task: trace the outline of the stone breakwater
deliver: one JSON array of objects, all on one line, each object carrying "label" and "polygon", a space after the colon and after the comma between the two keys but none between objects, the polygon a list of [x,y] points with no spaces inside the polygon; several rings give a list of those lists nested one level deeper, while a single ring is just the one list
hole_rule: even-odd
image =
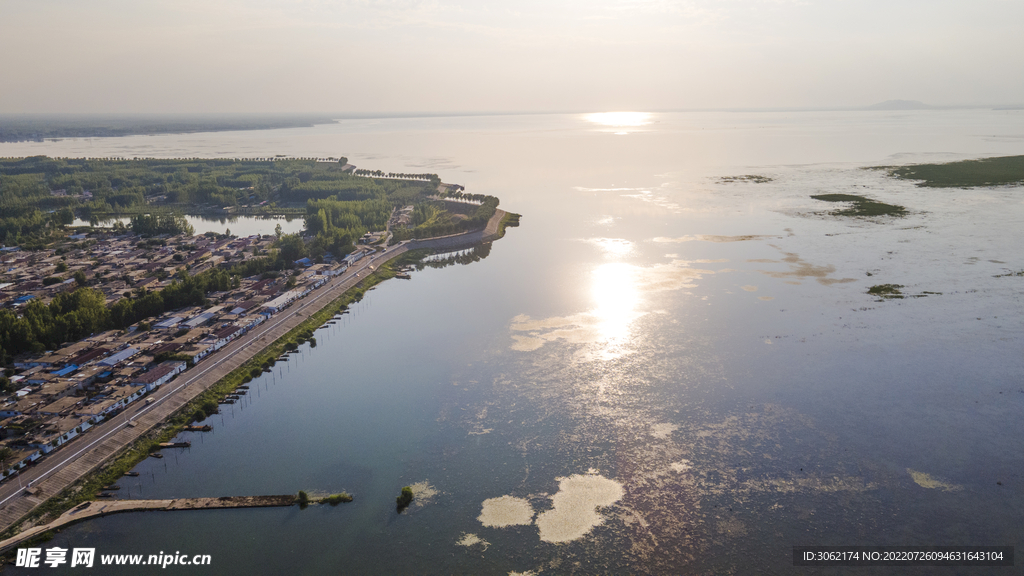
[{"label": "stone breakwater", "polygon": [[293,495],[272,495],[270,496],[249,496],[206,498],[191,498],[160,500],[125,500],[91,501],[72,509],[50,523],[33,527],[18,534],[0,543],[0,553],[42,533],[92,518],[119,513],[145,511],[209,510],[214,509],[268,507],[281,507],[294,505],[297,498]]}]

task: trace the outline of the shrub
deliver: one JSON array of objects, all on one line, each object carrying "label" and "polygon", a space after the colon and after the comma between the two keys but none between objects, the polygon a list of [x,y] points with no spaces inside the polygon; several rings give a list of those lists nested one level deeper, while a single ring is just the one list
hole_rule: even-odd
[{"label": "shrub", "polygon": [[323,500],[334,507],[340,503],[346,502],[344,503],[350,502],[353,500],[352,496],[347,493],[343,492],[344,493],[332,494]]},{"label": "shrub", "polygon": [[408,506],[412,501],[414,497],[411,487],[407,486],[402,488],[401,493],[396,499],[396,507],[399,512]]}]

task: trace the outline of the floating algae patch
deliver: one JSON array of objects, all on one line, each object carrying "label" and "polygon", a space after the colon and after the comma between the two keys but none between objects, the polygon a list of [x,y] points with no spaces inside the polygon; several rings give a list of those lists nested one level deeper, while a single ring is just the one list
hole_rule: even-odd
[{"label": "floating algae patch", "polygon": [[414,496],[413,504],[421,507],[430,503],[431,499],[439,493],[433,486],[429,485],[428,480],[424,480],[409,486],[413,492]]},{"label": "floating algae patch", "polygon": [[482,539],[475,534],[467,533],[463,533],[462,538],[455,543],[458,545],[467,547],[472,547],[478,545],[482,546],[485,551],[489,547],[490,543]]},{"label": "floating algae patch", "polygon": [[681,473],[691,469],[691,462],[685,459],[679,460],[681,461],[671,463],[669,466],[674,472]]},{"label": "floating algae patch", "polygon": [[849,208],[829,212],[835,216],[853,216],[857,217],[886,216],[903,217],[906,213],[906,209],[902,206],[883,203],[860,196],[847,194],[826,194],[822,195],[811,195],[812,199],[830,202],[847,202],[852,204]]},{"label": "floating algae patch", "polygon": [[669,423],[659,423],[651,426],[650,435],[656,438],[663,439],[668,438],[674,431],[678,429],[677,425]]},{"label": "floating algae patch", "polygon": [[1024,277],[1024,270],[1008,273],[992,276],[996,278],[1007,277]]},{"label": "floating algae patch", "polygon": [[735,183],[739,182],[758,183],[758,184],[772,182],[773,178],[760,175],[742,175],[740,176],[726,176],[719,179],[720,183]]},{"label": "floating algae patch", "polygon": [[878,296],[883,299],[900,299],[904,297],[900,289],[904,287],[903,285],[893,284],[882,284],[873,286],[867,291],[868,294]]},{"label": "floating algae patch", "polygon": [[[814,278],[822,285],[828,285],[857,281],[853,278],[833,278],[829,276],[836,271],[835,266],[831,265],[817,265],[809,263],[793,253],[783,252],[784,256],[780,262],[790,265],[790,270],[785,272],[760,270],[760,272],[775,278],[797,278],[801,279]],[[761,259],[756,262],[777,262],[779,261]],[[776,245],[769,245],[774,248],[779,249]]]},{"label": "floating algae patch", "polygon": [[559,491],[551,497],[553,508],[540,514],[536,521],[542,541],[553,543],[567,542],[581,538],[603,522],[603,516],[597,512],[597,508],[610,506],[620,500],[625,494],[622,484],[595,474],[577,475],[559,479]]},{"label": "floating algae patch", "polygon": [[919,180],[917,187],[970,187],[1008,185],[1018,185],[1024,183],[1024,156],[1006,156],[936,164],[924,164],[896,167],[886,166],[874,168],[886,170],[890,176],[907,180]]},{"label": "floating algae patch", "polygon": [[508,495],[495,498],[488,499],[483,502],[481,514],[477,519],[486,527],[504,527],[516,525],[527,525],[532,522],[534,515],[534,510],[527,500]]},{"label": "floating algae patch", "polygon": [[939,480],[926,473],[920,472],[907,468],[907,471],[911,476],[914,482],[924,488],[931,489],[935,489],[950,492],[963,490],[962,486],[947,483]]}]

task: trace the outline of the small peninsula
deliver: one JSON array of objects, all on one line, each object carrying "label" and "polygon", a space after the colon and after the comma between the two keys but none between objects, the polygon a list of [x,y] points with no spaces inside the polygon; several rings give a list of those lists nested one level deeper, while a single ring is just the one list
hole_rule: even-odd
[{"label": "small peninsula", "polygon": [[[500,210],[495,196],[465,193],[463,186],[443,183],[436,174],[411,174],[358,169],[345,158],[163,159],[65,159],[36,157],[0,159],[0,254],[5,266],[0,276],[0,394],[7,399],[0,417],[12,433],[0,441],[1,537],[12,536],[24,522],[47,522],[70,508],[99,497],[141,460],[156,456],[182,429],[210,430],[199,423],[248,392],[248,384],[305,344],[316,346],[314,330],[328,322],[377,283],[392,277],[407,278],[413,269],[471,263],[487,255],[491,242],[519,223],[519,215]],[[244,237],[210,232],[197,236],[182,214],[184,210],[214,212],[303,215],[306,227],[298,234],[256,234]],[[464,251],[426,263],[420,262],[428,253]],[[100,217],[130,217],[103,226]]]}]

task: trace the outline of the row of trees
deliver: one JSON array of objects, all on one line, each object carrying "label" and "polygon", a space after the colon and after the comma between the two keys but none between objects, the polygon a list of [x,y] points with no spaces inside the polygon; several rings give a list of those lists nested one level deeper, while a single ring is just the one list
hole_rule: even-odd
[{"label": "row of trees", "polygon": [[357,169],[353,173],[360,176],[369,177],[380,177],[423,180],[428,181],[436,181],[440,184],[440,179],[437,174],[429,173],[412,173],[386,172],[379,170]]},{"label": "row of trees", "polygon": [[142,236],[153,236],[167,234],[172,236],[181,234],[191,236],[194,232],[194,228],[182,214],[141,214],[132,217],[130,226],[133,233]]}]

